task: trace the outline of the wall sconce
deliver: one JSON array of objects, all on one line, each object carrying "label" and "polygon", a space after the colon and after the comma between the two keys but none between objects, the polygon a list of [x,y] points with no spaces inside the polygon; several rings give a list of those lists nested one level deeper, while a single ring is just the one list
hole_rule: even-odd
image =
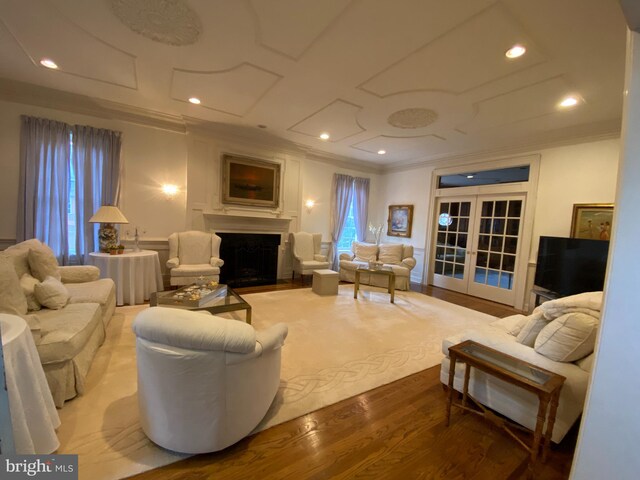
[{"label": "wall sconce", "polygon": [[179,189],[177,185],[169,184],[163,184],[161,188],[166,197],[170,199],[174,197],[179,191]]},{"label": "wall sconce", "polygon": [[309,199],[305,202],[305,206],[306,208],[308,213],[311,213],[312,210],[315,205],[315,201],[311,199]]}]

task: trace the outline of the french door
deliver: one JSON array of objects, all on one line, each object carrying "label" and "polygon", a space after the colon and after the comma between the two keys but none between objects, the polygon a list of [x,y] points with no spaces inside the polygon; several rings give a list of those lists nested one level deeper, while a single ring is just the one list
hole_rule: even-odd
[{"label": "french door", "polygon": [[522,217],[524,210],[525,195],[506,195],[490,195],[443,197],[438,198],[436,213],[435,246],[432,250],[431,269],[433,273],[433,285],[502,303],[515,305],[518,257],[520,253],[520,241],[523,227]]}]

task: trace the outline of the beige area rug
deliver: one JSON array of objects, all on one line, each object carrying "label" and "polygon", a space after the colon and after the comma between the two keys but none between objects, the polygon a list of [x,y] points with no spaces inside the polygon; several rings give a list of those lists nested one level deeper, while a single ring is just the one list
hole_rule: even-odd
[{"label": "beige area rug", "polygon": [[[256,432],[396,380],[438,364],[442,360],[441,343],[443,338],[461,330],[490,322],[493,317],[414,292],[396,292],[395,304],[390,304],[388,294],[382,289],[363,286],[358,300],[353,300],[353,285],[341,285],[338,296],[318,296],[309,289],[290,290],[246,295],[245,299],[252,305],[253,324],[258,330],[282,321],[288,325],[289,331],[282,354],[281,388],[267,415]],[[108,328],[107,340],[98,352],[88,376],[85,394],[67,403],[60,413],[62,424],[58,431],[61,444],[58,453],[79,454],[80,479],[102,480],[122,478],[177,461],[186,456],[159,448],[146,438],[139,425],[136,389],[135,338],[130,326],[136,314],[147,306],[119,307]],[[244,311],[231,316],[244,319]]]}]

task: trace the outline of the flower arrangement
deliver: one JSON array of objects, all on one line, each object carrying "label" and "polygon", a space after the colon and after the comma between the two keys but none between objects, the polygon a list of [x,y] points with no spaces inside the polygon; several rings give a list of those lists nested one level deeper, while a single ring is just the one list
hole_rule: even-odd
[{"label": "flower arrangement", "polygon": [[378,245],[380,241],[381,232],[382,232],[383,227],[382,223],[377,226],[375,226],[370,222],[368,226],[368,228],[369,232],[373,234],[375,240],[375,244]]}]

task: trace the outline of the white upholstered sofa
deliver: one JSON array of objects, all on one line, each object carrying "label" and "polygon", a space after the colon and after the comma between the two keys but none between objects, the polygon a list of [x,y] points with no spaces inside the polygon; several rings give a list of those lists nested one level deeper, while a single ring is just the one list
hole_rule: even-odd
[{"label": "white upholstered sofa", "polygon": [[171,234],[168,239],[169,243],[169,258],[166,265],[170,272],[170,285],[175,286],[189,285],[197,282],[200,277],[208,281],[219,281],[220,267],[224,266],[224,261],[220,257],[221,238],[215,234],[199,231],[186,231]]},{"label": "white upholstered sofa", "polygon": [[107,326],[115,310],[115,285],[111,279],[100,279],[100,270],[94,266],[59,266],[51,249],[36,239],[31,239],[10,247],[0,253],[0,312],[16,314],[25,319],[31,330],[55,404],[59,409],[68,400],[84,392],[86,376],[99,346],[103,343]]},{"label": "white upholstered sofa", "polygon": [[[355,282],[355,270],[359,267],[368,265],[370,261],[380,261],[385,266],[391,267],[395,274],[395,288],[401,290],[409,290],[411,270],[415,267],[417,261],[413,257],[413,246],[402,244],[383,244],[379,245],[353,241],[350,254],[342,253],[339,258],[339,273],[341,281]],[[361,274],[360,283],[378,286],[387,288],[388,280],[386,276],[371,274]]]},{"label": "white upholstered sofa", "polygon": [[[472,340],[561,375],[567,378],[561,391],[552,437],[552,442],[559,443],[582,413],[594,357],[593,351],[599,323],[599,313],[603,292],[591,292],[544,303],[529,316],[517,315],[497,320],[485,327],[468,330],[447,338],[443,341],[442,350],[446,356],[441,363],[441,383],[448,385],[450,362],[447,348],[466,340]],[[537,418],[538,400],[534,394],[472,368],[468,393],[483,405],[530,429],[534,429]],[[463,388],[465,365],[457,361],[454,380],[454,389],[461,392]]]},{"label": "white upholstered sofa", "polygon": [[264,417],[277,393],[280,382],[281,348],[287,335],[287,326],[281,323],[259,332],[247,323],[214,316],[205,311],[196,312],[162,307],[152,307],[138,314],[132,326],[135,333],[138,376],[138,398],[142,429],[151,440],[162,447],[179,452],[195,454],[221,450],[239,441],[251,432]]}]

